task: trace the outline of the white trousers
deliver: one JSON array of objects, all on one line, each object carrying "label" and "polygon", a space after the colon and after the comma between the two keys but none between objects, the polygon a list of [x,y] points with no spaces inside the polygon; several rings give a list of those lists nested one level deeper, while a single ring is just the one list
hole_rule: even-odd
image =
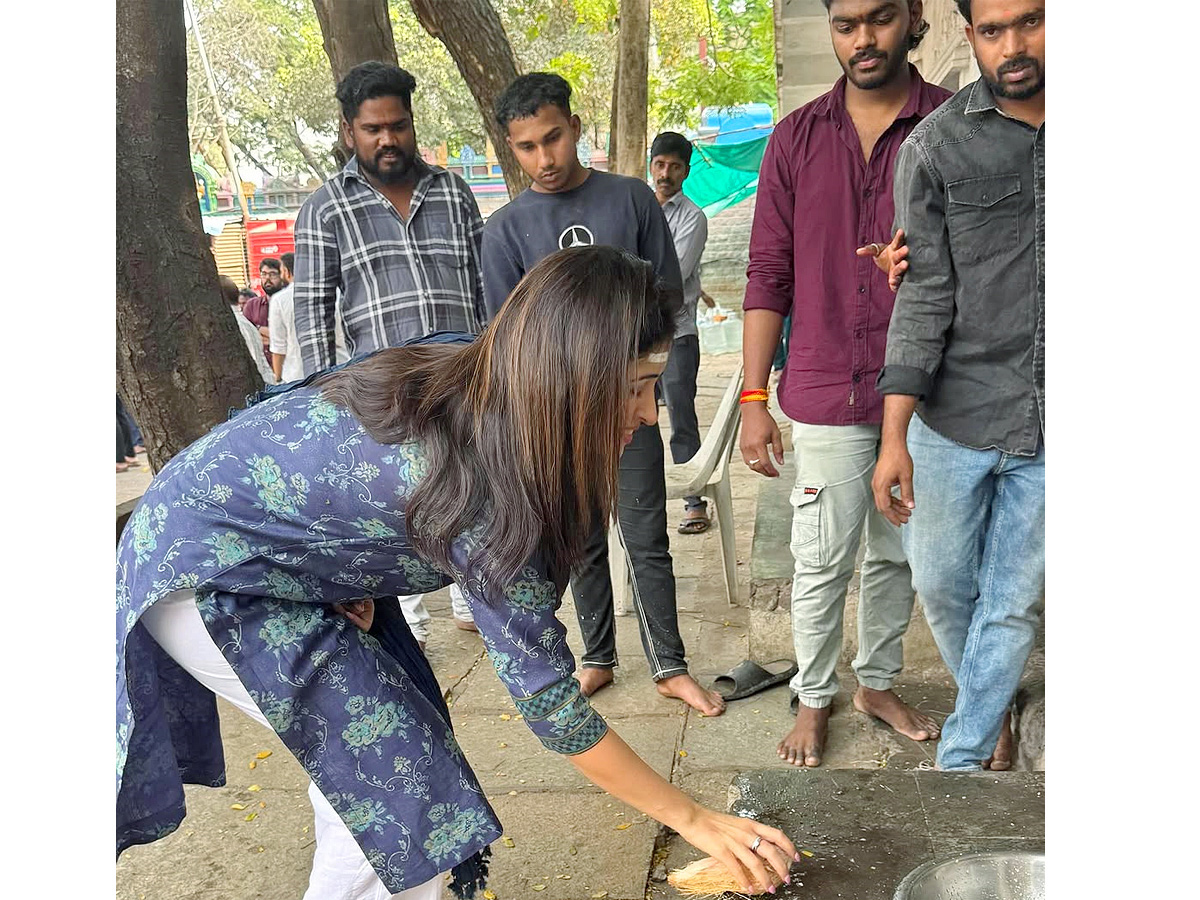
[{"label": "white trousers", "polygon": [[[431,617],[423,602],[424,594],[397,597],[406,621],[416,640],[423,643],[427,641],[429,636],[428,624]],[[473,618],[469,605],[458,585],[453,583],[450,592],[453,616],[460,621],[472,622]]]},{"label": "white trousers", "polygon": [[[303,900],[440,900],[443,879],[439,876],[416,887],[391,894],[376,874],[350,832],[314,783],[310,781],[308,793],[315,813],[315,850],[309,885]],[[207,688],[268,729],[269,724],[209,635],[197,608],[193,590],[181,590],[172,593],[152,605],[141,619],[150,634],[169,656]]]}]

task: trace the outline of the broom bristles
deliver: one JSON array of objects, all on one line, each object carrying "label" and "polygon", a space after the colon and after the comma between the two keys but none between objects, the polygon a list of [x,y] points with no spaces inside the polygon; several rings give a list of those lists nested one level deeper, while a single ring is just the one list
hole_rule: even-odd
[{"label": "broom bristles", "polygon": [[[685,896],[700,897],[718,897],[728,891],[745,895],[745,885],[737,878],[719,861],[710,857],[705,857],[668,874],[668,882]],[[768,867],[767,871],[775,888],[783,884],[775,872]],[[754,895],[766,892],[756,887]]]}]

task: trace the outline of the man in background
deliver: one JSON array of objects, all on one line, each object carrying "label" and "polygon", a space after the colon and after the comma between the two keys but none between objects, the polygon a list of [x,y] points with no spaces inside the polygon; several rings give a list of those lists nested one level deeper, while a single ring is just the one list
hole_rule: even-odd
[{"label": "man in background", "polygon": [[[426,163],[419,155],[412,111],[413,75],[398,67],[370,60],[352,68],[337,86],[342,138],[353,154],[345,166],[307,199],[298,214],[294,230],[296,265],[293,303],[296,334],[306,374],[327,369],[336,360],[337,320],[342,323],[350,356],[390,347],[442,330],[479,334],[485,317],[480,252],[483,223],[474,196],[464,180],[440,167]],[[422,647],[427,639],[429,616],[421,595],[399,598],[408,624]],[[451,592],[456,619],[470,629],[470,610],[456,586]]]},{"label": "man in background", "polygon": [[790,548],[795,560],[790,614],[798,671],[793,680],[795,722],[776,750],[790,765],[820,766],[832,704],[840,686],[835,666],[841,653],[845,599],[865,528],[866,537],[858,615],[858,652],[852,666],[858,685],[852,700],[855,707],[917,742],[938,737],[938,723],[904,703],[892,688],[903,663],[902,641],[911,617],[915,595],[898,528],[874,508],[870,479],[879,449],[883,404],[873,385],[881,367],[894,295],[872,258],[856,251],[869,243],[890,244],[893,217],[892,180],[893,162],[906,136],[950,94],[925,82],[907,59],[927,29],[920,0],[826,0],[833,51],[844,72],[833,89],[783,118],[772,134],[762,164],[750,245],[743,337],[745,388],[760,393],[743,397],[740,445],[744,462],[759,475],[776,478],[783,454],[781,433],[765,399],[783,322],[790,313],[791,338],[777,394],[781,409],[791,419],[796,468]]},{"label": "man in background", "polygon": [[895,178],[896,226],[907,235],[909,267],[896,297],[878,389],[884,397],[882,444],[873,480],[875,506],[901,529],[915,584],[940,653],[959,686],[954,709],[944,725],[937,753],[938,768],[949,771],[1004,770],[1012,765],[1012,738],[1009,710],[1034,643],[1043,608],[1045,564],[1045,76],[1044,0],[957,0],[981,75],[915,128],[899,150]]},{"label": "man in background", "polygon": [[[687,463],[700,450],[701,440],[695,407],[695,400],[700,353],[696,315],[698,302],[702,295],[699,269],[708,234],[707,218],[697,205],[683,193],[682,186],[690,171],[691,143],[681,134],[668,131],[659,134],[652,143],[650,168],[656,197],[662,209],[671,233],[682,276],[684,307],[660,384],[671,422],[670,448],[674,464]],[[684,497],[684,518],[677,528],[680,534],[698,534],[708,529],[711,523],[705,500],[699,496]],[[709,306],[714,303],[704,295]]]},{"label": "man in background", "polygon": [[[495,114],[520,165],[534,184],[490,217],[482,238],[487,309],[494,316],[524,274],[548,254],[573,246],[603,244],[623,248],[650,262],[662,284],[676,295],[676,314],[681,316],[682,282],[670,230],[655,196],[643,180],[582,167],[576,154],[582,123],[570,110],[570,85],[557,74],[531,73],[516,78],[496,101]],[[721,695],[703,689],[689,673],[677,618],[675,582],[667,532],[664,456],[661,435],[656,425],[640,427],[620,457],[618,515],[634,576],[633,600],[651,673],[661,695],[680,699],[705,715],[720,715],[725,709]],[[586,563],[571,584],[585,647],[577,677],[586,696],[612,682],[617,664],[613,588],[609,572],[606,522],[598,522],[588,542]]]},{"label": "man in background", "polygon": [[294,311],[294,287],[292,283],[292,271],[294,264],[294,253],[289,252],[281,254],[281,274],[286,285],[271,298],[269,317],[270,350],[272,355],[272,367],[278,381],[287,382],[301,379],[305,375],[302,356],[296,333]]}]

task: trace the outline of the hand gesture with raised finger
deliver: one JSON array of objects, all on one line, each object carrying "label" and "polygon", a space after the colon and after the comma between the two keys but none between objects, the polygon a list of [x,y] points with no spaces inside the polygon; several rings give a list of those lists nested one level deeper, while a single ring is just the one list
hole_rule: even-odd
[{"label": "hand gesture with raised finger", "polygon": [[890,289],[896,293],[908,267],[907,257],[909,252],[903,229],[898,229],[890,243],[886,245],[875,243],[856,249],[856,255],[862,257],[869,256],[873,258],[878,268],[887,274]]}]

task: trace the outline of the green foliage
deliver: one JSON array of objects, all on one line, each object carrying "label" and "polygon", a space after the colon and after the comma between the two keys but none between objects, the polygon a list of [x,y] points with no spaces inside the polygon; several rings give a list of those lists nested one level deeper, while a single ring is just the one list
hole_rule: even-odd
[{"label": "green foliage", "polygon": [[[284,173],[317,174],[305,159],[314,159],[327,175],[334,166],[328,150],[336,139],[339,118],[330,68],[311,0],[193,0],[233,142],[253,164]],[[773,11],[771,0],[652,0],[649,129],[697,127],[700,107],[764,101],[776,107]],[[493,0],[521,71],[555,71],[573,84],[573,104],[594,147],[606,145],[616,60],[618,0]],[[452,156],[466,143],[482,153],[486,138],[483,117],[445,46],[422,29],[406,0],[388,0],[398,61],[417,78],[413,113],[420,145],[433,148],[445,141]],[[192,147],[222,174],[227,169],[217,144],[216,120],[194,39],[189,32],[189,123]],[[709,61],[699,60],[700,37],[707,39]]]},{"label": "green foliage", "polygon": [[[724,107],[753,102],[768,103],[777,113],[773,5],[771,0],[657,0],[651,8],[660,65],[650,73],[650,116],[652,130],[671,126],[695,128],[699,123],[700,106]],[[699,59],[699,37],[707,39],[707,61]]]}]

